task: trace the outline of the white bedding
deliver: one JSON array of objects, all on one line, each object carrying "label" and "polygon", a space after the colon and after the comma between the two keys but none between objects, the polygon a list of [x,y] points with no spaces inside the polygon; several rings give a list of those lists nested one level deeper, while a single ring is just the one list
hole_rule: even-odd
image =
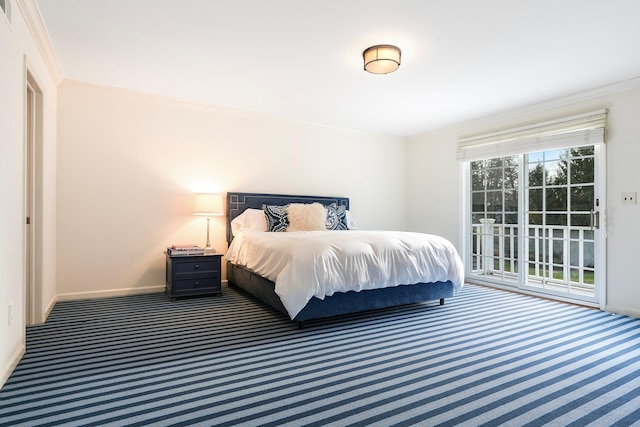
[{"label": "white bedding", "polygon": [[354,291],[425,282],[452,281],[456,294],[462,287],[465,276],[462,261],[453,245],[447,240],[438,236],[418,233],[387,231],[368,231],[360,230],[336,231],[265,232],[246,229],[236,235],[229,248],[226,258],[232,263],[246,268],[274,282],[276,290],[292,320],[313,296],[322,299],[336,292]]}]

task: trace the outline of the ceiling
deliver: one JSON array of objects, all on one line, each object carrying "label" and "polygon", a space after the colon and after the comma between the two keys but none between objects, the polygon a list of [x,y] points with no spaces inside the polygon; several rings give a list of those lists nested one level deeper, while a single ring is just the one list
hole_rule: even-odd
[{"label": "ceiling", "polygon": [[[36,0],[48,31],[64,78],[217,105],[227,106],[321,124],[402,136],[412,135],[437,128],[594,89],[640,76],[640,0],[339,0],[129,0],[122,2],[98,0]],[[362,51],[375,44],[393,44],[402,48],[402,64],[398,71],[387,75],[373,75],[363,71]]]}]

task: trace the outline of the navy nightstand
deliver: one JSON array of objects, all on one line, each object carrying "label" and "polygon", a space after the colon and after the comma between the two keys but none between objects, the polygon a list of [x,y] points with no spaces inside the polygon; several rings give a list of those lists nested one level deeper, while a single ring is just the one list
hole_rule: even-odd
[{"label": "navy nightstand", "polygon": [[166,257],[166,293],[172,299],[184,296],[189,296],[213,294],[221,295],[221,262],[222,254],[209,254],[185,256],[170,256],[165,253]]}]

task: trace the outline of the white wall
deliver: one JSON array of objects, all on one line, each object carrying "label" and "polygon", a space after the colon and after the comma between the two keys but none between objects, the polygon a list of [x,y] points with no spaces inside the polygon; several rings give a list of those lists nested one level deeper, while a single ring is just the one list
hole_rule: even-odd
[{"label": "white wall", "polygon": [[[164,283],[164,249],[172,243],[205,243],[205,220],[192,214],[194,192],[211,191],[218,192],[235,191],[348,196],[357,222],[368,228],[405,229],[406,223],[405,138],[321,126],[231,109],[207,106],[65,80],[59,87],[57,276],[58,296],[65,299],[160,290]],[[224,218],[212,219],[212,247],[226,250]]]},{"label": "white wall", "polygon": [[455,159],[456,154],[455,133],[449,129],[445,129],[409,138],[407,145],[407,172],[408,226],[409,230],[441,235],[450,240],[460,251],[459,240],[459,232],[460,172]]},{"label": "white wall", "polygon": [[[34,4],[29,1],[11,1],[11,25],[0,15],[0,201],[0,233],[3,243],[0,247],[0,387],[5,382],[24,350],[25,330],[25,198],[24,170],[25,160],[24,116],[25,106],[25,62],[44,94],[44,110],[42,162],[43,174],[42,203],[42,217],[33,219],[43,225],[42,245],[38,250],[42,267],[41,274],[37,279],[42,289],[41,305],[35,308],[40,318],[55,301],[55,212],[56,88],[56,81],[42,55],[25,17],[21,13],[25,8]],[[8,320],[8,306],[12,305],[13,321]]]},{"label": "white wall", "polygon": [[607,191],[606,222],[608,236],[607,243],[607,310],[640,317],[640,283],[638,271],[638,259],[640,236],[640,205],[621,205],[621,192],[640,191],[640,169],[634,160],[640,158],[640,121],[638,117],[640,102],[640,82],[636,80],[630,82],[524,109],[482,119],[411,137],[407,143],[408,173],[408,227],[413,230],[443,234],[461,247],[461,172],[455,158],[457,140],[462,137],[472,136],[604,108],[608,109],[606,144],[607,169],[606,184]]}]

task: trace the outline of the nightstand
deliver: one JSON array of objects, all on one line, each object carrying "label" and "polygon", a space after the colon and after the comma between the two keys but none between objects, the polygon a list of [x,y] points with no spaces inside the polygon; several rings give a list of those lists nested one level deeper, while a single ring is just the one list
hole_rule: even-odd
[{"label": "nightstand", "polygon": [[166,293],[172,299],[179,297],[212,294],[221,294],[221,260],[222,254],[209,254],[185,256],[180,257],[176,256],[172,257],[165,253],[166,257]]}]

